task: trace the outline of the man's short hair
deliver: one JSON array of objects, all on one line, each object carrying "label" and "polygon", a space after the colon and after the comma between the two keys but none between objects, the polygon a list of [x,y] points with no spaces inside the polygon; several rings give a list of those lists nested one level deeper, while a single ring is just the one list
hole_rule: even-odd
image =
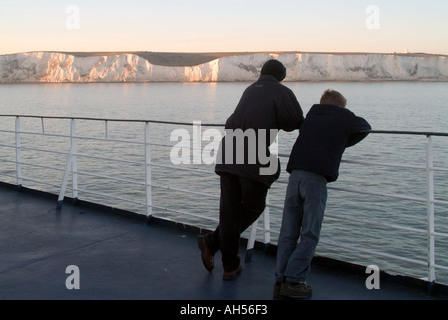
[{"label": "man's short hair", "polygon": [[324,93],[321,98],[320,104],[327,104],[334,105],[345,108],[347,103],[347,101],[345,97],[340,93],[339,92],[334,90],[329,89],[324,92]]}]

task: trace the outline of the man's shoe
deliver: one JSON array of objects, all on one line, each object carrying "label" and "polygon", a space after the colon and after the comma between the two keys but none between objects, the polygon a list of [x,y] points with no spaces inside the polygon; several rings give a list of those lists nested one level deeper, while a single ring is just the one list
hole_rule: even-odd
[{"label": "man's shoe", "polygon": [[230,272],[228,272],[224,271],[223,276],[223,280],[234,280],[238,274],[242,271],[242,265],[240,264],[236,269]]},{"label": "man's shoe", "polygon": [[310,286],[305,283],[296,283],[286,282],[282,284],[280,291],[280,296],[289,298],[294,299],[304,299],[310,297],[312,293],[312,289],[311,286]]},{"label": "man's shoe", "polygon": [[281,282],[275,282],[274,285],[273,293],[273,297],[274,299],[278,299],[282,296],[280,296],[280,292],[282,284]]},{"label": "man's shoe", "polygon": [[204,267],[210,272],[214,269],[214,255],[210,249],[209,249],[204,237],[199,235],[198,240],[198,246],[201,251],[201,256]]}]

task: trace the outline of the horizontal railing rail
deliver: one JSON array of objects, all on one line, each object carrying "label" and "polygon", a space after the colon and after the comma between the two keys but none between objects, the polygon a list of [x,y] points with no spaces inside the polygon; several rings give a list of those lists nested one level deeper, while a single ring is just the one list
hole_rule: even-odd
[{"label": "horizontal railing rail", "polygon": [[[205,169],[200,166],[191,167],[162,163],[155,161],[152,149],[156,147],[163,148],[172,148],[173,144],[155,142],[151,130],[152,125],[175,126],[192,126],[192,123],[144,120],[108,119],[19,115],[0,115],[0,150],[5,150],[0,153],[0,175],[7,179],[13,179],[16,186],[26,186],[32,182],[58,188],[58,209],[62,206],[67,190],[71,189],[73,198],[78,199],[80,193],[106,199],[129,202],[144,206],[144,214],[149,219],[153,214],[153,210],[160,212],[170,212],[203,220],[217,222],[218,218],[193,213],[187,208],[173,208],[168,205],[154,202],[153,191],[177,192],[208,199],[219,199],[219,192],[205,192],[193,190],[187,187],[171,186],[155,182],[152,177],[155,172],[168,172],[173,174],[169,179],[175,179],[175,170],[194,173],[204,176],[214,175],[214,171]],[[425,154],[426,160],[425,165],[413,165],[371,161],[363,161],[343,159],[344,164],[421,170],[425,172],[426,197],[422,197],[378,191],[369,191],[330,185],[330,190],[417,202],[426,204],[426,229],[383,222],[366,221],[362,219],[346,217],[328,213],[327,217],[356,224],[369,225],[399,230],[411,233],[426,235],[427,241],[427,256],[424,261],[359,247],[345,243],[339,244],[323,239],[321,243],[331,246],[398,260],[403,262],[426,266],[429,282],[436,282],[436,269],[448,270],[448,266],[436,264],[436,238],[448,238],[448,233],[435,231],[435,205],[448,205],[448,201],[436,199],[434,195],[434,172],[448,172],[448,168],[435,167],[433,161],[433,137],[448,137],[448,133],[434,132],[390,131],[371,130],[370,134],[380,134],[422,136],[426,138]],[[78,144],[88,141],[96,145],[114,143],[135,146],[140,152],[133,160],[122,157],[113,157],[109,154],[84,153],[79,150]],[[260,221],[256,221],[250,230],[248,241],[248,258],[253,247],[257,232],[261,230],[264,244],[268,245],[271,241],[271,234],[279,232],[270,228],[270,209],[283,210],[282,206],[268,202]],[[117,184],[131,184],[136,186],[136,190],[142,191],[140,197],[133,196],[113,195],[99,187],[100,182],[81,187],[80,177],[89,177],[94,179],[111,181]],[[105,163],[110,162],[120,166],[144,167],[143,172],[136,177],[119,175],[114,172],[94,172],[80,166],[80,161]],[[110,123],[125,123],[132,127],[138,124],[142,125],[141,131],[137,133],[140,139],[116,137],[112,137]],[[77,124],[84,121],[104,124],[95,136],[77,132]],[[46,181],[46,177],[38,178],[31,176],[30,171],[38,172],[45,169],[62,175],[59,181]],[[64,165],[47,163],[41,164],[33,162],[37,154],[45,153],[49,159],[58,156],[63,157]],[[62,120],[69,122],[59,125],[69,127],[68,133],[54,132],[48,122]],[[200,124],[204,127],[215,127],[224,128],[223,124]],[[24,129],[22,123],[27,120],[34,121],[29,128]],[[40,138],[47,139],[40,144],[33,141]],[[25,153],[33,153],[26,159],[22,158]],[[62,139],[62,142],[48,141],[50,139]],[[192,152],[201,147],[196,145],[191,148]],[[279,153],[280,157],[289,157],[288,154]],[[280,184],[286,185],[287,181],[279,180]],[[51,148],[54,143],[58,148]]]}]

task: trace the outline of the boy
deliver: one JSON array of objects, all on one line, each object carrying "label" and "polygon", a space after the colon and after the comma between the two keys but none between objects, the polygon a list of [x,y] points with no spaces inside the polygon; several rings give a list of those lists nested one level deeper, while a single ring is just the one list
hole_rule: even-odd
[{"label": "boy", "polygon": [[327,197],[327,183],[337,181],[340,163],[345,148],[353,146],[365,138],[371,128],[368,122],[345,108],[347,101],[339,92],[332,90],[326,90],[323,95],[319,104],[313,106],[307,115],[291,153],[287,168],[290,175],[285,199],[282,224],[278,241],[277,264],[275,274],[274,297],[307,298],[312,294],[312,288],[305,283],[310,270],[310,264],[319,240]]}]

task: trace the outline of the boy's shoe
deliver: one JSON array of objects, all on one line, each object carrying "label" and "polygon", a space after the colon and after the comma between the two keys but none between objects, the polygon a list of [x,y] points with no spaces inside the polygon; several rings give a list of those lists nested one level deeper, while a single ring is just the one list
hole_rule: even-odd
[{"label": "boy's shoe", "polygon": [[274,285],[273,293],[273,297],[274,299],[278,299],[281,298],[280,292],[282,284],[281,282],[275,282]]},{"label": "boy's shoe", "polygon": [[242,271],[242,265],[240,264],[236,269],[230,272],[228,272],[224,271],[223,276],[223,280],[234,280],[238,274]]},{"label": "boy's shoe", "polygon": [[304,299],[310,297],[312,293],[312,289],[311,286],[310,286],[303,282],[304,283],[296,283],[286,282],[282,284],[280,291],[280,296],[289,298],[294,299]]},{"label": "boy's shoe", "polygon": [[199,235],[198,240],[198,246],[201,251],[201,256],[204,267],[210,272],[214,269],[214,255],[210,249],[208,247],[204,237]]}]

